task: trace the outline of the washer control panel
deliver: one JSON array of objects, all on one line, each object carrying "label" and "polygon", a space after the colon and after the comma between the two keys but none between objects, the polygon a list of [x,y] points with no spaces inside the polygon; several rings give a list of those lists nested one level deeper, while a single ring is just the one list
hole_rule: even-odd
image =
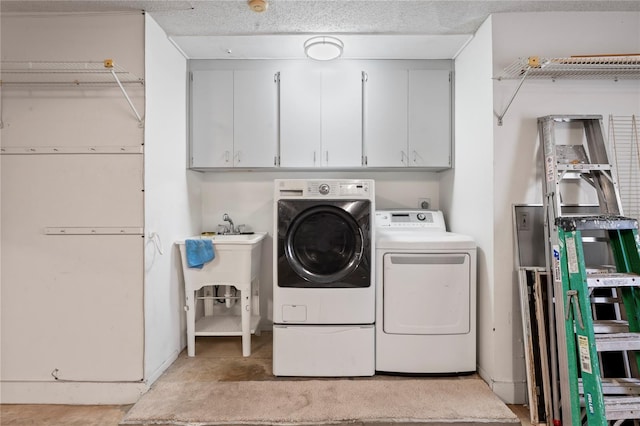
[{"label": "washer control panel", "polygon": [[438,210],[382,210],[376,212],[376,226],[380,228],[393,229],[414,228],[418,228],[426,230],[446,231],[443,213]]},{"label": "washer control panel", "polygon": [[365,196],[369,195],[370,185],[368,181],[325,181],[319,180],[317,181],[308,181],[305,195],[336,196],[340,197],[343,196]]}]

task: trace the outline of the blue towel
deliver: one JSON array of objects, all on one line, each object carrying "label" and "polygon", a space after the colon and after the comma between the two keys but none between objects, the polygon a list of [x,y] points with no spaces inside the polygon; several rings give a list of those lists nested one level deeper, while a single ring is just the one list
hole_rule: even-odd
[{"label": "blue towel", "polygon": [[187,263],[190,268],[197,268],[201,269],[204,265],[206,263],[214,259],[215,257],[212,240],[208,239],[187,239],[185,242]]}]

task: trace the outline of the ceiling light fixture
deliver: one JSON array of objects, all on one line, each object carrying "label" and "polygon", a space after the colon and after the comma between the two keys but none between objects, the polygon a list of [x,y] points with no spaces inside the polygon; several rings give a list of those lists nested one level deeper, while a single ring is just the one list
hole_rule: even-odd
[{"label": "ceiling light fixture", "polygon": [[342,55],[344,45],[342,41],[337,38],[328,36],[319,36],[308,39],[304,44],[305,53],[309,58],[317,60],[332,60],[338,58]]},{"label": "ceiling light fixture", "polygon": [[267,10],[268,4],[266,0],[249,0],[248,2],[250,9],[254,11],[255,12],[259,13],[263,12]]}]

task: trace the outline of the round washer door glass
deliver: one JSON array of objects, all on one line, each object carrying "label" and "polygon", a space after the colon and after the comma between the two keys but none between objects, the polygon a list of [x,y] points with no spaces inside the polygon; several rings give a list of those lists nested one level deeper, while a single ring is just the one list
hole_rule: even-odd
[{"label": "round washer door glass", "polygon": [[287,233],[285,241],[285,251],[287,259],[293,270],[304,279],[316,283],[330,283],[342,279],[357,268],[362,259],[363,251],[363,238],[362,231],[353,217],[345,211],[337,207],[324,205],[310,208],[298,215],[292,223]]}]

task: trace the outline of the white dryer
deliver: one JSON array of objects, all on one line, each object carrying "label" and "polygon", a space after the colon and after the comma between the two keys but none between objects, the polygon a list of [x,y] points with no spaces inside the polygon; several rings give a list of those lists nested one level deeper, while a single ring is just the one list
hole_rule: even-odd
[{"label": "white dryer", "polygon": [[376,212],[376,371],[415,374],[448,373],[466,373],[476,371],[476,244],[471,237],[446,231],[442,211],[414,210],[387,210]]}]

